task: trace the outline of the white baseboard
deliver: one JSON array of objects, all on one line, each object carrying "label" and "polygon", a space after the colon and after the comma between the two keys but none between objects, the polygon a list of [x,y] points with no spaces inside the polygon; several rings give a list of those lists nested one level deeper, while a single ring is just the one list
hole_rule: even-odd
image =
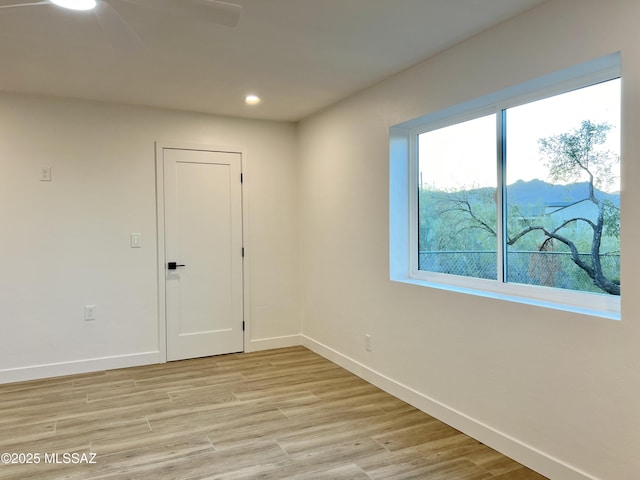
[{"label": "white baseboard", "polygon": [[[54,363],[0,370],[0,384],[48,378],[69,375],[86,373],[152,364],[164,363],[161,352],[156,351],[136,354]],[[249,352],[296,346],[301,345],[301,335],[296,335],[260,339],[251,341],[245,351]]]},{"label": "white baseboard", "polygon": [[470,417],[386,376],[311,338],[301,334],[301,344],[309,349],[360,377],[372,384],[479,441],[551,479],[574,480],[597,480],[596,478],[569,465],[512,437]]},{"label": "white baseboard", "polygon": [[286,336],[276,337],[262,339],[250,340],[249,345],[245,345],[245,351],[250,352],[297,346],[301,345],[301,336],[300,334]]},{"label": "white baseboard", "polygon": [[162,362],[160,352],[154,351],[134,354],[99,358],[30,366],[10,369],[0,370],[0,384],[70,375],[137,366],[160,363]]}]

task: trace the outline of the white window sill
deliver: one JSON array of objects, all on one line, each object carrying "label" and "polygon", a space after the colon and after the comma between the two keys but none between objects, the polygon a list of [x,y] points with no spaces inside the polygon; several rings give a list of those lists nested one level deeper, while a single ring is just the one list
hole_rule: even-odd
[{"label": "white window sill", "polygon": [[[559,302],[526,297],[509,293],[503,293],[462,286],[436,282],[420,279],[408,277],[404,278],[390,278],[393,281],[415,285],[458,293],[483,297],[498,300],[513,302],[527,305],[564,311],[582,315],[592,316],[612,320],[621,320],[619,308],[619,298],[613,299],[603,296],[603,302],[618,304],[618,311],[603,310],[594,308],[589,308],[566,304]],[[567,291],[568,295],[572,296],[577,292]],[[527,286],[523,288],[536,288]]]}]

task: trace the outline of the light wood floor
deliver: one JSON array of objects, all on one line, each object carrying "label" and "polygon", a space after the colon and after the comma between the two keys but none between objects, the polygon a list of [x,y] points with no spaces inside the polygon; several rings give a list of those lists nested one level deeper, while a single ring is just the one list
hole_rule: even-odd
[{"label": "light wood floor", "polygon": [[[258,353],[230,355],[5,385],[0,386],[0,453],[40,453],[40,464],[20,465],[0,465],[0,479],[220,479],[379,480],[419,479],[442,480],[541,480],[545,478],[384,392],[301,346]],[[44,453],[96,453],[95,464],[45,463]],[[57,462],[65,462],[61,454]]]}]

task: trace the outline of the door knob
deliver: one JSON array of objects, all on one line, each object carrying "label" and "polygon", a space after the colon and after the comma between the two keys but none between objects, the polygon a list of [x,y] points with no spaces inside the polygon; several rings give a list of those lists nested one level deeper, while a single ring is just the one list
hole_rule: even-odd
[{"label": "door knob", "polygon": [[176,270],[178,266],[179,267],[184,267],[187,265],[181,264],[177,264],[177,262],[168,262],[167,266],[168,270]]}]

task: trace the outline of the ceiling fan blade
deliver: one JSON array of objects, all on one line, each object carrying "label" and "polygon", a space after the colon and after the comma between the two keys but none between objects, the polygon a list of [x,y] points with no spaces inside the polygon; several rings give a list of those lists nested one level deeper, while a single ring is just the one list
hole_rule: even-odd
[{"label": "ceiling fan blade", "polygon": [[217,0],[128,0],[134,3],[156,9],[172,14],[188,17],[226,26],[233,27],[237,26],[242,12],[242,6]]},{"label": "ceiling fan blade", "polygon": [[118,53],[127,54],[135,53],[144,49],[144,45],[141,39],[135,32],[126,22],[114,7],[106,0],[99,1],[95,10],[95,14],[102,29],[110,44]]},{"label": "ceiling fan blade", "polygon": [[41,5],[49,4],[51,3],[47,0],[44,0],[40,1],[23,3],[19,3],[4,5],[0,5],[0,9],[6,9],[22,7],[34,6]]}]

